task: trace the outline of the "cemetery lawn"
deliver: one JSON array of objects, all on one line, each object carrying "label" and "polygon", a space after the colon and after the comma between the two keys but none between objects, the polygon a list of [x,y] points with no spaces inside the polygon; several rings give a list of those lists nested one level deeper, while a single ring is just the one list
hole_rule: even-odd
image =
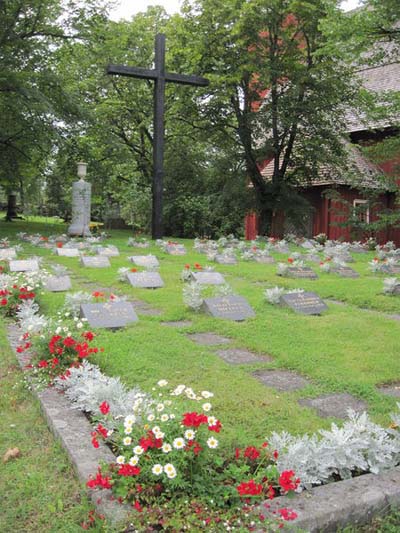
[{"label": "cemetery lawn", "polygon": [[[239,261],[237,265],[217,265],[193,250],[193,241],[179,239],[189,252],[184,257],[168,255],[153,245],[148,249],[131,248],[126,245],[130,231],[110,231],[111,237],[106,243],[118,246],[121,256],[110,258],[111,268],[82,268],[77,258],[55,257],[50,251],[23,243],[24,250],[18,257],[43,256],[44,267],[56,263],[68,266],[75,290],[112,292],[147,303],[150,308],[160,310],[158,315],[139,314],[139,323],[117,331],[99,330],[98,344],[106,349],[94,360],[107,375],[119,376],[128,387],[138,385],[149,393],[159,379],[167,379],[172,387],[182,383],[196,390],[209,390],[214,393],[213,412],[222,422],[221,445],[231,450],[237,446],[258,445],[273,431],[283,430],[298,434],[315,432],[341,420],[320,417],[315,410],[300,405],[297,400],[335,393],[348,393],[365,402],[373,420],[385,426],[390,423],[389,414],[396,409],[396,399],[378,392],[377,385],[400,381],[400,362],[398,347],[400,322],[388,316],[400,313],[400,297],[383,296],[382,290],[384,275],[371,273],[367,266],[375,254],[353,254],[356,262],[349,265],[362,275],[357,279],[346,279],[319,272],[318,265],[310,264],[320,278],[315,281],[283,278],[276,275],[276,266]],[[16,521],[20,512],[28,522],[32,511],[34,520],[43,520],[43,509],[55,509],[55,517],[62,516],[65,531],[87,511],[87,503],[80,500],[79,484],[73,478],[67,460],[51,439],[28,392],[21,385],[11,388],[20,375],[14,368],[15,360],[7,347],[1,360],[2,380],[6,380],[8,389],[2,424],[2,450],[19,445],[24,455],[16,462],[1,466],[2,470],[15,468],[16,472],[0,481],[8,498],[6,518],[0,517],[0,531],[2,520]],[[215,266],[215,270],[223,274],[235,293],[246,298],[257,316],[240,323],[221,320],[188,310],[183,303],[180,275],[185,263]],[[321,316],[296,315],[292,310],[267,304],[263,291],[276,285],[288,288],[301,288],[315,292],[326,301],[329,309]],[[146,255],[151,253],[158,257],[165,287],[157,290],[137,289],[117,280],[117,268],[134,266],[126,258],[131,255]],[[297,372],[310,383],[297,391],[286,392],[267,387],[254,377],[253,373],[271,369],[283,369]],[[0,223],[0,237],[9,236],[13,245],[19,242],[12,236],[21,231],[48,235],[66,231],[63,225],[19,222]],[[216,350],[229,348],[242,348],[265,357],[265,361],[250,364],[230,365],[217,355]],[[217,346],[198,345],[186,335],[201,332],[211,332],[230,339],[230,343]],[[44,314],[55,314],[63,304],[65,295],[61,293],[45,293],[42,297]],[[28,470],[33,473],[27,477],[20,461],[36,461],[26,452],[39,455],[37,473],[32,463]],[[184,327],[168,327],[163,321],[191,321]],[[18,492],[12,485],[13,475],[20,476]],[[287,255],[273,254],[276,260],[287,261]],[[56,496],[59,486],[66,499]],[[38,485],[48,488],[48,493],[37,490]],[[40,508],[40,518],[35,517],[34,510]],[[26,500],[25,505],[17,504],[18,498]],[[12,375],[5,374],[12,365]]]}]

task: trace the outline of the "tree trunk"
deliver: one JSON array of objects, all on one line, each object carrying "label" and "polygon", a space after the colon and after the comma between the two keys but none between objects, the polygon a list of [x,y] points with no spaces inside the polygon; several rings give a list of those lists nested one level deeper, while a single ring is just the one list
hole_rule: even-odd
[{"label": "tree trunk", "polygon": [[16,194],[14,193],[9,193],[8,198],[7,211],[5,220],[11,222],[13,218],[17,218],[18,214],[17,215],[16,198]]}]

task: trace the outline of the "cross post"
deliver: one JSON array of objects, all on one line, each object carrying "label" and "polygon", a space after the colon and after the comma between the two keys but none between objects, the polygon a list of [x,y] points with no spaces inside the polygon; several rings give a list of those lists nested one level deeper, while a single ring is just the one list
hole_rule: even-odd
[{"label": "cross post", "polygon": [[137,78],[154,80],[154,110],[153,127],[154,131],[153,136],[153,172],[152,195],[152,239],[163,238],[163,220],[162,211],[163,207],[164,147],[164,134],[165,126],[164,122],[165,106],[165,88],[166,82],[171,82],[181,84],[199,86],[208,86],[209,80],[201,77],[190,75],[184,75],[165,72],[165,34],[157,34],[155,40],[155,69],[149,69],[119,65],[108,65],[107,69],[107,73],[113,75],[119,75]]}]

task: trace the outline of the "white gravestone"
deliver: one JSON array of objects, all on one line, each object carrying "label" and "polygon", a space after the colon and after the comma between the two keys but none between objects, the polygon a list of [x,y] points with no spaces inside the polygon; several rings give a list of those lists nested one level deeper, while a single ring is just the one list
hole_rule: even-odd
[{"label": "white gravestone", "polygon": [[73,183],[72,190],[72,222],[68,229],[68,234],[72,236],[89,236],[91,235],[89,227],[90,221],[91,199],[91,184],[82,179]]}]

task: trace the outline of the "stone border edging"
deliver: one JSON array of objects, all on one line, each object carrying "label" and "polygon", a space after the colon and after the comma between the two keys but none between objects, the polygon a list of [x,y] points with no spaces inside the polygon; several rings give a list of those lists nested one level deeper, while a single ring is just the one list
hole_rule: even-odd
[{"label": "stone border edging", "polygon": [[375,514],[389,511],[391,506],[400,504],[400,466],[379,474],[366,474],[353,478],[320,486],[296,495],[291,498],[283,497],[270,501],[270,512],[286,506],[297,513],[298,517],[295,521],[288,523],[287,530],[292,525],[290,529],[306,531],[311,533],[324,532],[333,532],[348,525],[363,525],[369,522]]},{"label": "stone border edging", "polygon": [[[89,480],[89,476],[95,476],[99,465],[101,461],[110,462],[114,461],[115,457],[107,446],[100,440],[98,450],[92,446],[90,436],[93,429],[89,421],[81,411],[72,408],[68,399],[54,388],[48,388],[39,392],[33,388],[32,393],[39,401],[42,412],[52,433],[61,444],[68,456],[80,481],[85,484]],[[87,493],[98,513],[104,515],[113,525],[126,520],[128,513],[128,507],[121,504],[112,497],[111,491],[102,489],[92,490],[88,488]],[[18,339],[21,334],[17,326],[12,325],[7,328],[8,332],[8,339],[22,370],[30,362],[26,354],[18,354],[15,347],[19,344]]]},{"label": "stone border edging", "polygon": [[[321,486],[298,494],[291,498],[281,497],[267,502],[270,512],[285,507],[292,509],[297,513],[298,517],[295,521],[286,523],[285,529],[292,531],[300,530],[312,533],[336,531],[347,525],[360,525],[368,523],[375,514],[387,511],[394,505],[400,506],[400,466],[380,474],[365,474],[358,477]],[[72,409],[68,400],[54,389],[49,388],[40,392],[32,391],[37,397],[50,429],[66,451],[80,480],[85,483],[91,475],[95,475],[100,461],[112,462],[115,458],[111,451],[101,441],[98,449],[94,449],[90,441],[90,434],[93,429],[84,414],[76,409]],[[89,496],[98,512],[105,515],[111,523],[116,524],[128,518],[128,507],[120,504],[112,498],[111,492],[107,490],[89,490]],[[8,339],[22,369],[28,363],[26,354],[19,354],[15,351],[20,333],[16,326],[8,326]],[[261,504],[260,511],[265,511]]]}]

